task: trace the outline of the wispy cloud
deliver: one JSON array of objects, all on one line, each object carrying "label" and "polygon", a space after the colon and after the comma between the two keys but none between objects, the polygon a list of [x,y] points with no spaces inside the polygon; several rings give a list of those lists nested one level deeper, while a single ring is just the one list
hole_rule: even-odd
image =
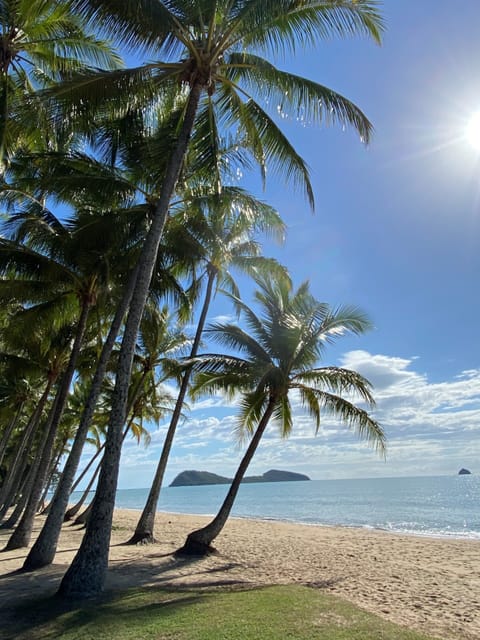
[{"label": "wispy cloud", "polygon": [[[386,431],[388,442],[386,462],[338,422],[328,417],[323,418],[317,435],[311,418],[303,413],[298,398],[291,398],[294,409],[294,429],[288,441],[280,439],[275,423],[269,426],[248,473],[261,473],[272,467],[288,469],[306,473],[314,478],[353,477],[454,473],[463,465],[475,469],[480,457],[480,369],[461,371],[450,380],[431,382],[426,373],[421,371],[421,360],[415,357],[405,358],[356,350],[343,354],[339,365],[357,370],[372,382],[377,403],[374,414]],[[167,471],[167,482],[185,468],[203,469],[232,476],[243,452],[234,435],[236,404],[217,395],[192,405],[187,419],[179,426]],[[122,459],[123,478],[134,477],[135,486],[148,486],[158,459],[168,425],[167,421],[151,433],[152,441],[149,448],[138,447],[132,440],[126,443]]]}]

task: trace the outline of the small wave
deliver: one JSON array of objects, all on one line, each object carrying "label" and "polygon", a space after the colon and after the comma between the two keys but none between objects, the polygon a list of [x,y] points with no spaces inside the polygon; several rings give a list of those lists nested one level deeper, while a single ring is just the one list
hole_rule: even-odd
[{"label": "small wave", "polygon": [[426,537],[444,539],[457,539],[480,540],[480,532],[467,529],[458,530],[435,528],[422,528],[422,529],[410,526],[394,525],[389,523],[388,525],[380,525],[373,527],[369,525],[364,527],[365,528],[377,529],[391,533],[402,535],[410,535],[420,537]]}]

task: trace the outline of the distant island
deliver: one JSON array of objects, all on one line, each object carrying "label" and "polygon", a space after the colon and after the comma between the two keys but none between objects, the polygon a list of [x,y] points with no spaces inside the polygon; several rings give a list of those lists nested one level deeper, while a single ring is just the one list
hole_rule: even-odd
[{"label": "distant island", "polygon": [[467,469],[463,468],[461,468],[458,473],[458,475],[470,475],[471,473],[471,471]]},{"label": "distant island", "polygon": [[[182,486],[210,485],[227,484],[231,484],[232,479],[208,472],[204,471],[189,470],[179,473],[169,486],[171,487]],[[241,481],[244,483],[260,483],[271,482],[294,481],[310,481],[309,477],[305,475],[288,471],[276,470],[270,470],[259,476],[247,476]]]}]

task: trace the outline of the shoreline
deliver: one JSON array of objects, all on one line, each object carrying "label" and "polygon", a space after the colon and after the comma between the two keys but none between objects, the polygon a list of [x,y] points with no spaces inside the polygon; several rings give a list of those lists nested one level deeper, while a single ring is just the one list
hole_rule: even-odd
[{"label": "shoreline", "polygon": [[[214,544],[219,554],[191,562],[174,558],[172,553],[182,545],[189,532],[207,523],[210,517],[158,511],[155,532],[158,542],[153,545],[127,546],[123,545],[133,532],[138,516],[136,509],[115,509],[107,589],[112,590],[133,587],[180,588],[247,587],[275,584],[299,584],[327,590],[369,611],[394,622],[446,640],[480,640],[480,540],[451,539],[395,534],[389,531],[349,527],[338,527],[232,517]],[[65,524],[54,564],[31,574],[10,574],[22,566],[27,551],[22,549],[0,554],[0,598],[6,610],[9,603],[54,593],[83,536],[82,529]],[[0,531],[0,548],[4,547],[10,532]],[[35,536],[40,528],[43,520],[40,516],[35,523]]]},{"label": "shoreline", "polygon": [[[372,525],[355,525],[336,523],[335,524],[316,522],[307,522],[285,518],[265,517],[237,515],[231,515],[230,520],[242,520],[264,522],[282,523],[301,526],[312,527],[342,529],[363,531],[382,532],[387,534],[425,539],[444,540],[454,540],[470,542],[480,542],[480,532],[471,531],[469,535],[461,535],[459,531],[452,534],[445,534],[428,531],[396,530],[383,527],[376,527]],[[157,516],[161,515],[166,516],[183,516],[195,518],[214,518],[216,513],[207,514],[203,513],[192,513],[157,510]],[[115,511],[123,511],[140,514],[144,507],[115,507]]]}]

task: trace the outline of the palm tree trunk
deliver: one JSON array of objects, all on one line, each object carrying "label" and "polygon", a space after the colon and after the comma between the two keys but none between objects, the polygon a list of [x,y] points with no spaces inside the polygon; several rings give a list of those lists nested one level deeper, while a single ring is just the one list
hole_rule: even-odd
[{"label": "palm tree trunk", "polygon": [[[76,503],[74,515],[76,515],[81,509],[86,499],[87,499],[97,478],[101,468],[102,460],[100,460],[93,473],[79,501]],[[77,524],[76,520],[72,524]]]},{"label": "palm tree trunk", "polygon": [[2,437],[0,444],[0,465],[2,464],[11,436],[19,421],[25,402],[24,399],[20,404],[17,410],[5,431]]},{"label": "palm tree trunk", "polygon": [[[78,486],[78,483],[83,479],[99,456],[103,452],[105,447],[105,443],[102,444],[91,459],[85,468],[75,485]],[[74,518],[80,509],[83,504],[83,500],[80,500],[67,510],[64,515],[63,520],[65,522],[69,521]],[[96,469],[99,469],[101,463],[101,459],[97,465]],[[72,486],[72,493],[74,489]]]},{"label": "palm tree trunk", "polygon": [[113,347],[132,297],[138,273],[136,267],[130,275],[129,279],[103,347],[102,351],[92,383],[90,391],[74,441],[51,503],[48,516],[37,539],[24,562],[23,568],[28,571],[45,566],[53,562],[64,517],[67,508],[73,482],[94,412]]},{"label": "palm tree trunk", "polygon": [[12,497],[11,504],[16,506],[7,520],[1,524],[0,529],[9,529],[14,528],[22,514],[28,499],[28,495],[31,484],[31,479],[33,472],[31,468],[25,476],[25,469],[28,464],[28,460],[25,460],[22,464],[22,472],[20,473],[14,489],[12,489]]},{"label": "palm tree trunk", "polygon": [[[23,468],[22,474],[26,467],[27,459],[26,453],[29,452],[33,444],[36,429],[40,421],[42,413],[49,396],[54,381],[54,377],[49,377],[46,387],[25,429],[20,443],[12,463],[9,468],[9,472],[4,481],[0,495],[0,519],[2,519],[10,506],[12,500],[17,491],[21,478],[20,469]],[[23,456],[23,464],[20,463]]]},{"label": "palm tree trunk", "polygon": [[[192,370],[190,366],[184,373],[180,389],[166,436],[159,461],[150,491],[144,508],[138,522],[133,536],[128,540],[127,544],[146,544],[155,542],[154,530],[156,511],[164,475],[171,449],[176,430],[181,414],[190,379]],[[217,270],[211,269],[208,274],[207,286],[203,305],[190,355],[190,359],[197,355],[202,333],[204,328],[217,274]]]},{"label": "palm tree trunk", "polygon": [[[11,504],[16,504],[15,509],[6,522],[2,523],[2,528],[13,528],[16,524],[22,514],[30,493],[38,466],[40,457],[40,449],[42,438],[46,429],[45,425],[37,424],[37,428],[31,431],[29,438],[24,450],[24,454],[20,461],[17,471],[14,477],[7,497],[2,508],[2,516]],[[50,413],[53,409],[55,399],[53,405],[50,409]],[[39,442],[35,445],[36,438]],[[30,463],[30,469],[26,470]]]},{"label": "palm tree trunk", "polygon": [[66,445],[68,441],[68,437],[64,437],[58,448],[58,452],[54,455],[53,460],[48,471],[43,493],[40,499],[39,504],[38,511],[43,515],[48,515],[50,504],[45,506],[45,504],[49,490],[51,486],[54,474],[58,468],[62,456]]},{"label": "palm tree trunk", "polygon": [[205,555],[215,551],[211,546],[212,541],[219,535],[226,523],[232,508],[242,480],[259,444],[275,408],[276,402],[275,398],[271,397],[264,413],[246,451],[241,461],[226,497],[216,517],[206,526],[189,534],[183,547],[176,551],[176,555]]},{"label": "palm tree trunk", "polygon": [[[75,481],[71,488],[70,494],[76,490],[78,486],[90,469],[91,467],[103,451],[106,443],[102,443],[93,456],[89,461],[81,473]],[[69,509],[65,514],[64,520],[66,521],[72,518],[76,514],[71,514]]]},{"label": "palm tree trunk", "polygon": [[30,541],[36,512],[46,479],[52,456],[53,447],[58,429],[67,400],[70,388],[87,325],[88,317],[92,302],[88,299],[83,302],[74,342],[67,367],[62,379],[54,406],[46,440],[43,447],[36,477],[30,496],[21,520],[7,543],[5,549],[10,550],[28,546]]},{"label": "palm tree trunk", "polygon": [[187,151],[189,141],[194,124],[202,89],[201,84],[194,84],[190,92],[181,129],[175,146],[166,168],[161,193],[139,263],[139,270],[134,294],[130,305],[118,363],[116,381],[103,464],[93,508],[81,546],[60,585],[59,594],[64,597],[86,597],[97,594],[103,590],[107,571],[112,522],[121,453],[122,429],[125,421],[129,384],[137,336],[156,260],[159,245],[168,213],[170,203]]},{"label": "palm tree trunk", "polygon": [[[48,436],[51,423],[51,417],[54,413],[59,393],[54,400],[50,409],[46,422],[42,425],[39,433],[33,432],[29,443],[28,452],[32,454],[29,457],[25,456],[20,467],[21,470],[16,478],[14,490],[12,487],[12,497],[15,497],[16,503],[15,509],[8,519],[2,526],[6,528],[14,528],[24,512],[34,487],[43,453],[45,444],[45,440]],[[25,470],[28,465],[30,459],[32,461],[29,469],[25,476]],[[35,437],[38,441],[35,449],[34,444]],[[4,550],[8,550],[8,542],[7,545]]]},{"label": "palm tree trunk", "polygon": [[75,520],[73,524],[76,525],[85,525],[85,527],[87,523],[89,518],[90,518],[93,507],[93,499],[86,508]]}]

